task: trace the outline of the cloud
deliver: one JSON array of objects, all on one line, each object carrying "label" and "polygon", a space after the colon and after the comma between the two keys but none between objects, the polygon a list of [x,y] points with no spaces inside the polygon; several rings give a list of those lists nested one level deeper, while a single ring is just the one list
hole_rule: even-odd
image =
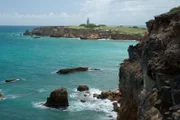
[{"label": "cloud", "polygon": [[170,0],[172,1],[166,0],[86,0],[80,1],[82,0],[78,0],[71,4],[75,6],[77,6],[76,5],[80,7],[75,7],[71,6],[67,8],[63,8],[65,12],[61,11],[57,13],[58,9],[58,7],[56,11],[54,11],[46,13],[37,14],[33,13],[22,13],[18,12],[6,13],[0,12],[0,24],[10,24],[21,25],[19,24],[28,25],[78,25],[86,21],[87,17],[89,17],[91,22],[94,23],[98,24],[119,25],[140,25],[145,24],[146,21],[153,18],[153,16],[163,13],[167,12],[170,9],[177,6],[178,5],[180,5],[180,1],[178,0]]},{"label": "cloud", "polygon": [[178,5],[179,4],[180,6],[180,1],[178,0],[170,0],[172,1],[166,0],[86,0],[82,9],[82,13],[83,11],[87,17],[88,16],[96,23],[100,23],[104,22],[106,24],[116,25],[119,24],[124,24],[129,25],[134,24],[145,24],[146,21],[153,18],[153,16],[163,13],[167,12],[170,9]]}]

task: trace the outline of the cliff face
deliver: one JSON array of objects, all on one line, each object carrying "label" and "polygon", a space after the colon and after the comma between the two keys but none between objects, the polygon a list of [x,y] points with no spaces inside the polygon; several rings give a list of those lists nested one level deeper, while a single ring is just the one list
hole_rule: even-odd
[{"label": "cliff face", "polygon": [[59,37],[73,38],[90,39],[106,39],[123,40],[141,40],[142,36],[143,35],[137,34],[127,34],[119,33],[118,31],[112,30],[93,29],[79,29],[71,28],[60,26],[52,26],[50,27],[41,27],[33,29],[31,33],[28,32],[27,34],[25,31],[24,35],[37,35],[42,36]]},{"label": "cliff face", "polygon": [[121,90],[123,99],[121,102],[121,106],[120,110],[118,114],[118,120],[180,120],[180,11],[179,12],[163,14],[159,16],[156,16],[154,20],[150,20],[147,24],[149,34],[147,38],[135,46],[130,46],[128,50],[129,54],[129,59],[125,60],[121,65],[119,74],[120,82],[119,86]]}]

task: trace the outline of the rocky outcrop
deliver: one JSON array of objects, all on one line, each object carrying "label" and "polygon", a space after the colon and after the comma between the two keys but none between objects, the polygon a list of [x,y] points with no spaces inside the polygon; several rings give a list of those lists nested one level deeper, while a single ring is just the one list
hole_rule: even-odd
[{"label": "rocky outcrop", "polygon": [[57,89],[52,92],[51,93],[49,98],[48,96],[46,103],[44,105],[48,107],[58,108],[61,107],[68,107],[69,106],[68,97],[68,93],[66,88],[59,88],[61,89]]},{"label": "rocky outcrop", "polygon": [[83,40],[90,39],[96,40],[99,39],[105,39],[122,40],[140,40],[142,39],[142,35],[140,34],[129,34],[121,33],[118,31],[112,30],[94,29],[79,29],[71,28],[63,26],[48,26],[46,27],[40,27],[33,29],[29,34],[29,31],[27,31],[23,34],[26,35],[31,35],[44,36],[57,37],[74,38],[79,38]]},{"label": "rocky outcrop", "polygon": [[28,29],[22,34],[25,35],[31,35],[31,33]]},{"label": "rocky outcrop", "polygon": [[12,78],[14,79],[5,80],[6,83],[9,83],[21,80],[20,78]]},{"label": "rocky outcrop", "polygon": [[147,38],[135,46],[130,46],[128,50],[129,54],[129,59],[125,60],[121,65],[119,74],[120,82],[119,86],[122,94],[121,107],[118,113],[118,120],[180,120],[180,67],[180,10],[179,12],[163,14],[159,16],[156,16],[154,20],[150,20],[147,24],[148,31],[149,33]]},{"label": "rocky outcrop", "polygon": [[121,94],[120,90],[115,90],[117,91],[109,91],[101,92],[101,94],[97,95],[99,94],[94,94],[93,97],[100,99],[109,99],[111,101],[116,101],[120,102],[121,98]]},{"label": "rocky outcrop", "polygon": [[88,67],[79,67],[75,68],[72,68],[62,69],[57,72],[59,74],[67,74],[75,72],[81,72],[88,71]]},{"label": "rocky outcrop", "polygon": [[89,90],[89,87],[86,85],[80,85],[79,87],[78,85],[77,91],[81,91],[80,92]]}]

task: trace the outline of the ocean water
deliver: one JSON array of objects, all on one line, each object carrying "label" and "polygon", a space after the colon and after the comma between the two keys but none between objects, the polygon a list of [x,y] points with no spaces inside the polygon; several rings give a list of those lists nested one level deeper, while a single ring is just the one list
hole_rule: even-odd
[{"label": "ocean water", "polygon": [[[39,39],[35,39],[29,36],[20,36],[27,28],[31,30],[34,27],[22,26],[0,26],[0,91],[4,94],[5,98],[0,101],[0,120],[107,120],[116,118],[116,113],[112,111],[113,107],[111,102],[107,100],[98,100],[92,97],[92,93],[100,93],[105,90],[114,90],[118,88],[118,75],[119,65],[124,59],[128,57],[127,50],[128,46],[138,43],[134,41],[108,40],[80,40],[77,38],[58,38],[42,37]],[[41,105],[41,103],[45,102],[51,91],[63,87],[68,88],[68,94],[70,106],[65,110],[50,109]],[[99,68],[103,70],[99,71],[92,71],[75,73],[67,75],[60,75],[56,74],[56,71],[63,68],[80,67]],[[83,97],[83,93],[76,92],[77,85],[84,85],[84,84],[89,86],[91,95],[87,98]],[[22,80],[11,83],[5,83],[4,80],[12,78],[21,78]],[[85,103],[80,103],[81,98],[88,101]]]}]

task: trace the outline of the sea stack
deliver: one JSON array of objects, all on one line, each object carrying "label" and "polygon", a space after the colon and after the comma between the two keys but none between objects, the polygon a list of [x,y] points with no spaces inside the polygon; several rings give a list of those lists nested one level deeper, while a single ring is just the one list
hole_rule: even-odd
[{"label": "sea stack", "polygon": [[68,107],[69,106],[68,97],[68,93],[66,88],[61,88],[57,89],[52,92],[51,93],[49,98],[48,96],[46,103],[44,105],[48,107],[58,108],[63,107]]}]

